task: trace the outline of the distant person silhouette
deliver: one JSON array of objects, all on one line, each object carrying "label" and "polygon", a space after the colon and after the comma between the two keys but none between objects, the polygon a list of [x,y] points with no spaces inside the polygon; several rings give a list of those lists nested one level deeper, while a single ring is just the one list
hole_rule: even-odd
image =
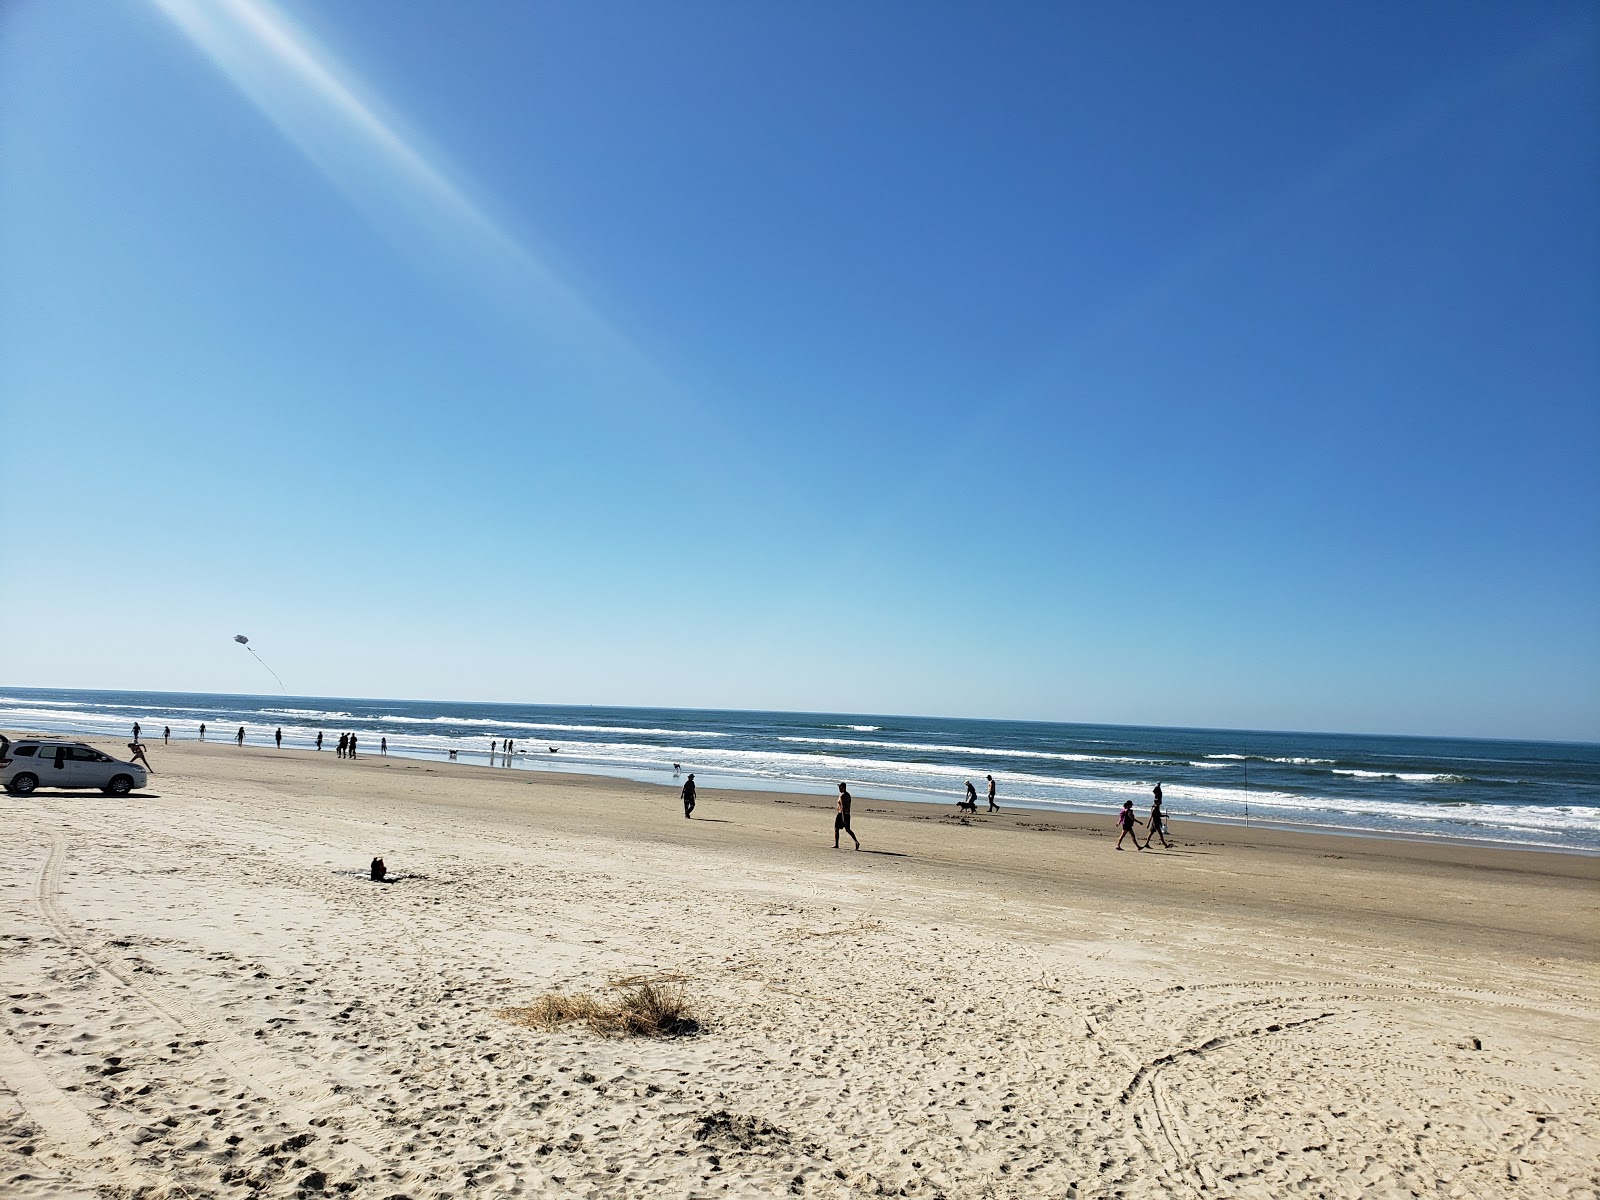
[{"label": "distant person silhouette", "polygon": [[506,756],[507,765],[509,765],[511,756],[514,754],[514,741],[508,738],[505,743],[504,752]]},{"label": "distant person silhouette", "polygon": [[696,805],[696,796],[697,792],[694,774],[690,772],[683,786],[681,794],[683,803],[685,819],[690,818]]},{"label": "distant person silhouette", "polygon": [[170,726],[164,726],[163,739],[164,744],[169,744],[171,733]]},{"label": "distant person silhouette", "polygon": [[862,848],[851,826],[851,816],[852,798],[845,783],[841,781],[838,785],[839,793],[834,824],[834,848],[839,848],[839,836],[841,830],[850,835],[858,852]]},{"label": "distant person silhouette", "polygon": [[1136,849],[1140,850],[1144,848],[1139,842],[1134,826],[1142,823],[1136,817],[1133,810],[1133,800],[1127,800],[1117,815],[1117,823],[1120,830],[1115,849],[1120,851],[1125,837],[1131,836]]},{"label": "distant person silhouette", "polygon": [[319,730],[316,736],[315,743],[315,748],[319,753],[323,748],[324,737],[323,732]]},{"label": "distant person silhouette", "polygon": [[141,726],[139,722],[135,721],[132,727],[133,742],[138,742],[140,738]]},{"label": "distant person silhouette", "polygon": [[1148,847],[1154,838],[1160,837],[1163,848],[1170,848],[1164,829],[1164,814],[1162,809],[1163,799],[1161,786],[1159,782],[1153,789],[1153,799],[1150,809],[1146,832],[1146,846]]},{"label": "distant person silhouette", "polygon": [[282,732],[281,727],[278,727],[275,732],[275,741],[277,749],[281,750],[282,738]]},{"label": "distant person silhouette", "polygon": [[240,726],[236,735],[236,744],[241,747],[244,743],[245,737],[245,726]]},{"label": "distant person silhouette", "polygon": [[346,756],[349,734],[341,734],[338,740],[336,749],[338,758],[342,759]]},{"label": "distant person silhouette", "polygon": [[352,732],[349,736],[349,741],[347,749],[347,756],[352,759],[357,757],[357,736]]},{"label": "distant person silhouette", "polygon": [[387,754],[387,744],[386,735],[380,739],[380,751],[381,755],[386,756]]},{"label": "distant person silhouette", "polygon": [[206,724],[202,722],[199,726],[199,740],[205,740],[206,730]]},{"label": "distant person silhouette", "polygon": [[987,792],[988,812],[997,812],[1001,810],[996,802],[996,783],[992,775],[986,775],[986,779],[988,783]]}]

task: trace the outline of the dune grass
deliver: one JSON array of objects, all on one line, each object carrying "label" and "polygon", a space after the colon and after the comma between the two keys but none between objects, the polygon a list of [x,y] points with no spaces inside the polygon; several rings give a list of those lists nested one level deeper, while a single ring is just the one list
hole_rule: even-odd
[{"label": "dune grass", "polygon": [[536,998],[531,1004],[503,1009],[499,1015],[519,1025],[551,1031],[569,1024],[585,1024],[598,1035],[614,1037],[676,1037],[697,1033],[702,1026],[678,977],[635,977],[621,982],[622,994],[615,1000],[597,998],[585,993],[569,994],[550,992]]}]

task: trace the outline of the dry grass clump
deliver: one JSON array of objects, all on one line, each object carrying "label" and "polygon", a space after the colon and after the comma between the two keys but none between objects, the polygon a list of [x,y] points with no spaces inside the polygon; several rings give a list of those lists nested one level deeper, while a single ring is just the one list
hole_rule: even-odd
[{"label": "dry grass clump", "polygon": [[504,1009],[499,1015],[517,1024],[551,1031],[570,1023],[583,1023],[602,1036],[625,1037],[674,1037],[697,1033],[701,1027],[681,983],[635,977],[618,1000],[604,1000],[585,994],[567,995],[554,991],[539,997],[530,1005]]}]

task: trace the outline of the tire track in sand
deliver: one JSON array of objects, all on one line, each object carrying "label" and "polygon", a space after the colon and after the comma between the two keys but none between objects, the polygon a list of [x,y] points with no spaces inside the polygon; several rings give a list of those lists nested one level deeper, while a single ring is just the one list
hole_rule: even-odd
[{"label": "tire track in sand", "polygon": [[267,1077],[291,1078],[301,1073],[299,1068],[242,1039],[183,1000],[139,978],[106,955],[92,951],[60,908],[59,897],[67,850],[66,838],[52,833],[47,854],[37,873],[34,899],[41,916],[67,948],[108,978],[112,979],[177,1032],[188,1036],[240,1086],[274,1106],[276,1118],[314,1132],[329,1128],[341,1136],[331,1140],[339,1151],[370,1172],[383,1168],[384,1156],[373,1148],[386,1142],[373,1115],[348,1100],[317,1099],[315,1112],[287,1094]]},{"label": "tire track in sand", "polygon": [[[72,1178],[98,1189],[122,1185],[139,1189],[152,1187],[152,1180],[137,1166],[133,1150],[116,1135],[104,1129],[65,1092],[56,1086],[8,1030],[0,1030],[0,1081],[16,1099],[23,1112],[51,1142],[49,1158],[57,1159],[72,1172]],[[115,1170],[108,1174],[99,1164],[109,1159]]]}]

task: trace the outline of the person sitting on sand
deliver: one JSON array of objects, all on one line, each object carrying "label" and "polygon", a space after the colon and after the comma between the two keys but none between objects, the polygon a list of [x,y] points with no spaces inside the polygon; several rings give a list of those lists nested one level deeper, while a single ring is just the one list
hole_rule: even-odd
[{"label": "person sitting on sand", "polygon": [[696,806],[696,788],[694,774],[690,772],[681,792],[684,809],[684,815],[686,819],[691,818],[693,810]]},{"label": "person sitting on sand", "polygon": [[861,844],[851,828],[851,812],[852,798],[843,781],[838,786],[839,794],[834,825],[834,848],[839,848],[839,835],[841,830],[851,836],[857,851],[861,850]]},{"label": "person sitting on sand", "polygon": [[1162,809],[1163,798],[1161,785],[1158,783],[1153,790],[1153,798],[1147,823],[1146,846],[1149,846],[1155,837],[1159,836],[1164,848],[1170,848],[1170,844],[1166,837],[1164,827],[1164,815]]},{"label": "person sitting on sand", "polygon": [[153,775],[153,769],[146,756],[146,748],[143,743],[135,741],[128,743],[131,760],[142,764]]},{"label": "person sitting on sand", "polygon": [[1121,851],[1123,838],[1131,835],[1136,849],[1141,850],[1145,847],[1140,844],[1133,827],[1137,824],[1143,824],[1137,818],[1133,810],[1133,800],[1127,800],[1124,804],[1117,817],[1120,832],[1115,849]]}]

